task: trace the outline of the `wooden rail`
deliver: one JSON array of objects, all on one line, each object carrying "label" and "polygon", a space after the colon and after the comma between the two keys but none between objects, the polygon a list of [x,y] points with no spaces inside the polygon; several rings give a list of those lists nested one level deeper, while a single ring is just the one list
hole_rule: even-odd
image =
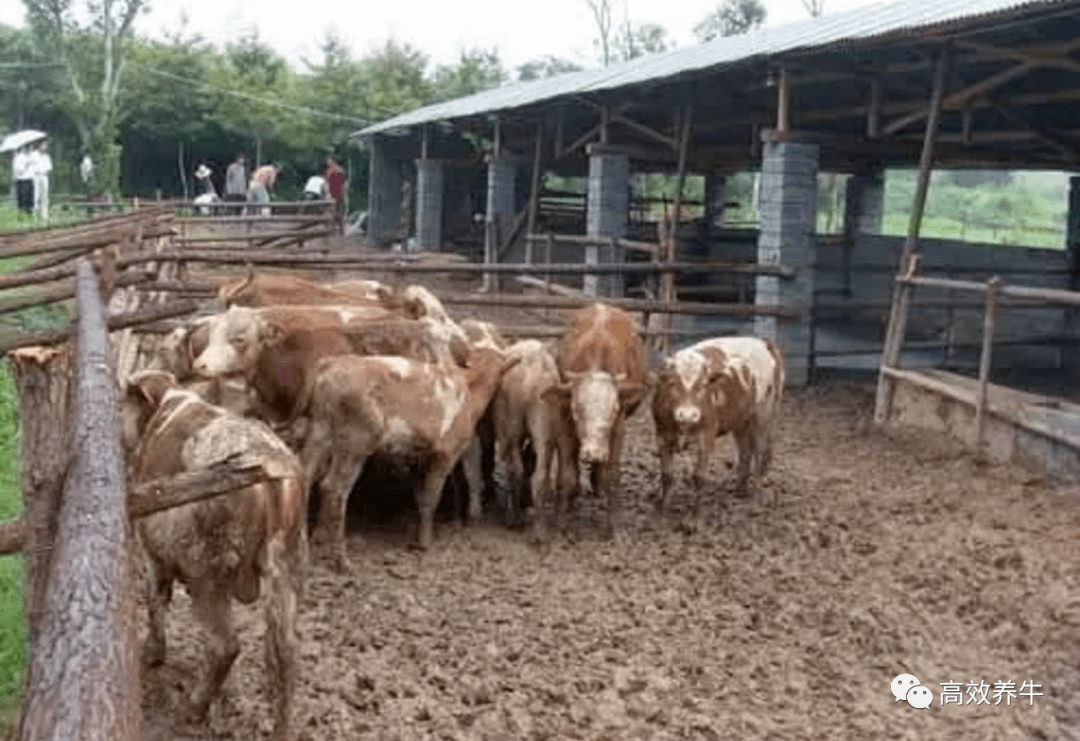
[{"label": "wooden rail", "polygon": [[88,260],[79,261],[77,277],[79,314],[74,415],[71,420],[72,458],[64,482],[40,619],[31,632],[26,695],[18,729],[18,741],[107,738],[119,741],[136,741],[141,738],[141,719],[136,603],[131,568],[124,465],[119,443],[114,381],[109,369],[104,310],[98,291],[97,278]]}]

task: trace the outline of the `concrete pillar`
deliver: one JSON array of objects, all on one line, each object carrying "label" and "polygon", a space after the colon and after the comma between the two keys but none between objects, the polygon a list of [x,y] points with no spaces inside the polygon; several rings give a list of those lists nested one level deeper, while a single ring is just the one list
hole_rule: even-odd
[{"label": "concrete pillar", "polygon": [[419,249],[437,251],[441,248],[441,242],[445,177],[443,162],[432,159],[420,159],[416,161],[417,174],[416,232]]},{"label": "concrete pillar", "polygon": [[818,145],[797,142],[768,142],[764,145],[760,196],[761,226],[758,244],[758,261],[763,264],[782,264],[797,270],[797,276],[793,281],[761,275],[756,280],[756,302],[765,305],[777,305],[808,313],[794,320],[761,315],[755,318],[755,334],[775,340],[786,356],[786,381],[789,386],[804,386],[808,381],[811,322],[809,311],[813,304],[815,248],[814,232],[817,194]]},{"label": "concrete pillar", "polygon": [[704,206],[706,227],[710,230],[722,227],[726,198],[726,177],[721,175],[706,175],[705,180]]},{"label": "concrete pillar", "polygon": [[[485,226],[485,262],[493,264],[499,262],[498,256],[499,244],[506,236],[506,231],[510,228],[516,197],[516,179],[517,161],[509,158],[493,158],[488,161],[487,193]],[[485,289],[497,288],[500,282],[498,275],[487,275],[482,283]]]},{"label": "concrete pillar", "polygon": [[845,215],[844,234],[850,238],[858,234],[877,235],[881,233],[884,202],[885,179],[882,170],[871,174],[853,174],[847,181],[845,195]]},{"label": "concrete pillar", "polygon": [[370,143],[370,165],[368,207],[368,240],[372,245],[383,246],[392,240],[401,215],[402,189],[401,167],[397,159],[389,155],[386,144],[374,137]]},{"label": "concrete pillar", "polygon": [[[587,232],[588,236],[611,237],[624,237],[627,230],[629,203],[629,179],[630,175],[629,158],[627,154],[602,145],[593,145],[588,148],[589,160],[589,172],[587,192]],[[602,297],[616,298],[624,295],[624,277],[620,274],[607,274],[593,276],[585,275],[583,289],[587,294]],[[599,264],[621,263],[625,261],[624,249],[610,246],[585,247],[585,262]]]}]

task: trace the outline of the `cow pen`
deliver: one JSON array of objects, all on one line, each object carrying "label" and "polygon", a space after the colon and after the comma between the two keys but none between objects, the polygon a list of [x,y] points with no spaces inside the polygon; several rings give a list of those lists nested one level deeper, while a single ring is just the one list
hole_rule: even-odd
[{"label": "cow pen", "polygon": [[[1066,496],[1012,465],[985,465],[943,437],[874,427],[872,390],[834,382],[791,391],[784,405],[767,504],[724,493],[725,454],[709,468],[714,493],[697,519],[689,517],[689,484],[677,482],[671,521],[652,523],[648,496],[658,488],[656,444],[647,410],[629,420],[622,490],[634,523],[630,541],[609,543],[595,536],[605,503],[591,501],[567,532],[543,551],[529,545],[523,534],[489,520],[461,531],[441,520],[430,558],[408,551],[408,511],[373,520],[350,507],[350,556],[361,564],[357,575],[340,576],[315,563],[300,610],[302,664],[296,724],[300,739],[403,738],[715,738],[734,731],[747,738],[886,736],[898,711],[915,734],[930,737],[949,722],[949,737],[969,741],[993,736],[1023,741],[1070,726],[1076,685],[1068,667],[1076,652],[1069,584],[1080,575],[1060,562],[1080,541],[1080,514]],[[455,315],[467,308],[515,336],[560,337],[566,311],[595,299],[569,286],[548,292],[543,277],[566,275],[712,270],[713,264],[671,262],[595,265],[552,262],[470,265],[443,255],[380,252],[325,237],[300,247],[208,250],[178,243],[174,212],[144,204],[116,221],[0,240],[4,249],[67,261],[0,277],[0,306],[19,307],[34,299],[72,304],[69,294],[99,287],[109,339],[107,396],[93,398],[111,405],[113,379],[140,365],[159,334],[211,308],[220,279],[254,269],[331,278],[362,276],[429,286]],[[61,469],[69,443],[75,412],[85,307],[76,301],[77,321],[69,328],[5,334],[0,340],[16,368],[23,400],[25,517],[0,527],[0,551],[26,553],[32,642],[24,721],[12,738],[86,738],[67,724],[51,735],[29,730],[56,677],[33,667],[44,660],[49,591],[78,578],[77,559],[51,559],[67,519],[51,517],[87,492]],[[180,588],[167,625],[171,654],[162,668],[110,675],[108,707],[127,707],[127,725],[109,738],[264,738],[270,730],[255,612],[238,605],[242,649],[219,707],[202,726],[181,721],[183,692],[197,672],[202,639]],[[893,702],[887,681],[907,669],[925,682],[1030,680],[1041,694],[991,708],[936,706],[927,717]],[[254,473],[232,466],[195,480],[158,481],[127,492],[122,479],[109,479],[114,527],[126,504],[128,519],[249,484]],[[614,299],[634,312],[680,311],[769,313],[769,305],[656,300]],[[541,278],[521,293],[479,291],[482,272]],[[96,580],[118,606],[140,601],[129,579]],[[785,280],[786,266],[720,263],[716,269]],[[102,707],[88,697],[82,712],[47,717],[70,724]],[[1032,299],[1000,289],[999,303]],[[671,341],[689,339],[691,332],[674,328]],[[246,240],[244,222],[228,225]],[[654,321],[649,340],[663,336]],[[986,410],[995,418],[993,389]]]}]

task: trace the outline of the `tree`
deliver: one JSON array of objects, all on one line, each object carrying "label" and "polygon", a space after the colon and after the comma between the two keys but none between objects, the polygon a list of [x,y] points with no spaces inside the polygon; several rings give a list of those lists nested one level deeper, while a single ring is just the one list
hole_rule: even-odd
[{"label": "tree", "polygon": [[643,24],[634,26],[627,17],[621,30],[614,38],[612,44],[614,48],[616,58],[620,61],[627,61],[644,55],[663,52],[675,45],[666,38],[667,32],[665,28],[657,24]]},{"label": "tree", "polygon": [[455,67],[440,65],[435,69],[433,83],[433,95],[436,102],[464,96],[499,86],[507,79],[507,75],[501,64],[497,50],[486,51],[478,49],[461,52],[459,64]]},{"label": "tree", "polygon": [[762,25],[765,21],[767,12],[760,0],[724,0],[713,12],[693,29],[700,43],[707,42],[719,36],[725,37],[743,34]]},{"label": "tree", "polygon": [[601,60],[604,67],[608,66],[611,60],[612,22],[612,0],[584,0],[593,14],[599,36],[596,42],[601,52]]},{"label": "tree", "polygon": [[[58,101],[76,127],[83,147],[95,161],[94,188],[98,191],[114,192],[118,189],[120,149],[118,143],[120,110],[118,100],[124,69],[125,52],[135,18],[149,7],[147,0],[88,0],[78,13],[73,0],[24,0],[34,32],[42,44],[64,68],[69,90]],[[77,15],[89,20],[78,20]]]},{"label": "tree", "polygon": [[390,39],[377,51],[370,53],[361,59],[362,96],[365,106],[365,116],[373,120],[381,120],[417,108],[430,102],[433,94],[432,83],[424,76],[428,60],[421,52],[407,44]]},{"label": "tree", "polygon": [[582,67],[570,61],[550,55],[542,59],[529,61],[518,67],[518,81],[530,81],[566,73],[581,71]]},{"label": "tree", "polygon": [[823,12],[825,0],[802,0],[804,6],[812,17],[819,17]]}]

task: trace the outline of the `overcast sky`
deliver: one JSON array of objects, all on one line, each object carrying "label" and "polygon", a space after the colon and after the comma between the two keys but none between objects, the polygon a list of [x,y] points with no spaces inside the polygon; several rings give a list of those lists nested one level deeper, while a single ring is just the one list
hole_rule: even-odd
[{"label": "overcast sky", "polygon": [[[458,0],[454,2],[435,2],[431,0],[329,1],[306,3],[289,0],[151,0],[151,11],[138,20],[139,33],[158,38],[164,28],[177,29],[182,13],[188,13],[190,29],[219,44],[257,26],[261,36],[299,69],[301,57],[317,58],[319,40],[334,26],[359,56],[391,37],[413,44],[427,55],[431,64],[453,63],[463,47],[497,48],[505,67],[513,68],[528,60],[551,54],[591,66],[596,58],[592,43],[595,25],[585,0],[546,0],[526,3],[519,0]],[[636,23],[660,23],[680,47],[694,43],[693,27],[715,7],[717,0],[626,0],[630,19]],[[801,0],[765,0],[770,26],[808,17]],[[25,25],[25,7],[22,0],[0,0],[0,23],[21,27]],[[825,0],[825,14],[867,4],[870,0]]]}]

